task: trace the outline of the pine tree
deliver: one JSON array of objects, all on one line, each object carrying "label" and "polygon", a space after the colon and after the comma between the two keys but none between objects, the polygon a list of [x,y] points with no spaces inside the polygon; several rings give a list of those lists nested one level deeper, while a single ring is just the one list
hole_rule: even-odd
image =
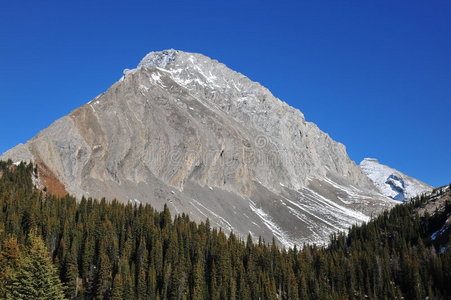
[{"label": "pine tree", "polygon": [[65,294],[67,298],[72,299],[76,298],[77,294],[78,272],[77,263],[75,253],[75,251],[71,251],[66,255],[62,264],[62,268],[61,277],[63,283],[65,287]]},{"label": "pine tree", "polygon": [[147,293],[147,286],[146,275],[144,271],[142,270],[141,270],[138,275],[137,285],[136,288],[136,292],[137,296],[136,299],[146,299]]},{"label": "pine tree", "polygon": [[56,300],[65,299],[62,285],[57,273],[57,269],[53,265],[50,257],[42,239],[31,232],[29,238],[30,246],[25,256],[20,258],[18,270],[6,287],[6,299],[13,299],[17,300],[22,299],[51,300]]},{"label": "pine tree", "polygon": [[193,273],[194,271],[193,278],[193,282],[192,299],[204,300],[204,293],[205,289],[204,285],[204,271],[202,265],[200,261],[197,261],[194,267]]},{"label": "pine tree", "polygon": [[19,249],[19,245],[15,236],[7,239],[3,242],[1,247],[2,251],[0,251],[0,297],[5,298],[5,287],[6,283],[10,280],[18,266],[19,260],[21,254]]},{"label": "pine tree", "polygon": [[157,285],[157,277],[156,272],[154,267],[152,266],[150,269],[148,279],[148,294],[150,298],[150,299],[154,299],[156,297]]},{"label": "pine tree", "polygon": [[109,298],[108,295],[110,291],[112,279],[112,267],[110,261],[108,257],[105,253],[101,253],[95,278],[95,295],[97,299],[103,299],[104,297]]},{"label": "pine tree", "polygon": [[166,227],[171,224],[171,215],[168,207],[166,203],[164,205],[163,212],[161,213],[160,220],[160,225],[162,229]]},{"label": "pine tree", "polygon": [[123,294],[123,287],[122,276],[119,274],[118,274],[114,277],[113,284],[111,295],[111,299],[114,300],[120,300],[124,299]]}]

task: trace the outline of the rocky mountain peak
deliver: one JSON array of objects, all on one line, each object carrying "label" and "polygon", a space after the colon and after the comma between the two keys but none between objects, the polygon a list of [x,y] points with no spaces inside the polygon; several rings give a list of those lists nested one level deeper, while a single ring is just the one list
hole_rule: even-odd
[{"label": "rocky mountain peak", "polygon": [[172,49],[168,49],[168,50],[149,52],[141,61],[138,65],[138,69],[140,67],[152,67],[165,68],[174,61],[175,61],[177,56],[181,51],[176,50]]}]

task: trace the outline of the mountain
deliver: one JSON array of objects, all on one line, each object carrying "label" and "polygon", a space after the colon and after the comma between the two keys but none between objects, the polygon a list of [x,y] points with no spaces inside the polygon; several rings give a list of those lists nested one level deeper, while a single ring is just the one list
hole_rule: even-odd
[{"label": "mountain", "polygon": [[377,159],[371,158],[366,158],[359,164],[362,171],[367,175],[382,194],[395,200],[404,201],[418,195],[432,191],[433,187],[398,171],[388,166],[381,164]]},{"label": "mountain", "polygon": [[273,96],[268,89],[220,63],[203,55],[174,50],[166,50],[147,54],[135,69],[125,70],[123,77],[105,92],[51,125],[25,144],[21,144],[2,155],[1,159],[32,161],[38,165],[41,183],[57,194],[69,193],[79,197],[104,197],[132,203],[150,203],[159,210],[166,204],[173,213],[187,212],[196,222],[210,218],[211,224],[245,237],[250,232],[254,237],[261,236],[268,241],[274,236],[284,246],[306,243],[326,243],[333,232],[344,230],[353,224],[368,221],[371,216],[393,206],[396,202],[382,195],[356,164],[349,158],[343,145],[333,140],[313,123],[307,122],[301,112]]}]

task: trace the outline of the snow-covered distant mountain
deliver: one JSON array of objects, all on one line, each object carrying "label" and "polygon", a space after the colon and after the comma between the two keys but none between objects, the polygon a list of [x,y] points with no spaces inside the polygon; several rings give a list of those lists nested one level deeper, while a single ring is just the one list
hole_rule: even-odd
[{"label": "snow-covered distant mountain", "polygon": [[432,191],[433,187],[427,184],[402,173],[386,165],[381,164],[377,159],[371,158],[366,158],[359,164],[362,170],[371,180],[381,193],[395,200],[403,201],[423,193]]}]

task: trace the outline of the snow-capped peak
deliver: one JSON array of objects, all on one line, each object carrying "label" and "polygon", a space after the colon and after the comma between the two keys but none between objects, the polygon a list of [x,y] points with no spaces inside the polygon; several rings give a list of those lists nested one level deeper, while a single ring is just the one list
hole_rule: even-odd
[{"label": "snow-capped peak", "polygon": [[432,191],[433,187],[400,172],[386,165],[381,164],[376,158],[365,158],[360,164],[360,168],[362,169],[363,173],[367,175],[382,194],[395,200],[403,201],[423,193]]}]

